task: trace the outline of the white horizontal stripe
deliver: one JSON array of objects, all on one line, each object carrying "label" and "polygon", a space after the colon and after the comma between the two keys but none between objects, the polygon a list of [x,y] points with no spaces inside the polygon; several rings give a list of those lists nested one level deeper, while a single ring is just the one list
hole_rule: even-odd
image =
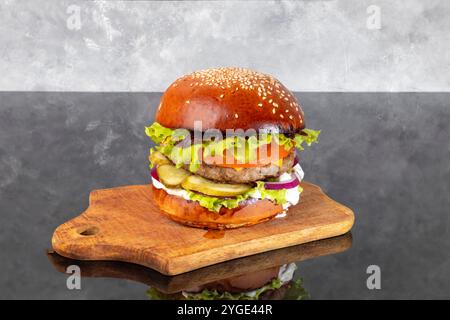
[{"label": "white horizontal stripe", "polygon": [[[170,1],[104,1],[96,2],[75,0],[68,3],[61,1],[5,1],[0,4],[0,20],[2,24],[0,43],[0,90],[22,91],[163,91],[175,78],[194,70],[218,66],[244,66],[275,75],[292,91],[450,91],[450,18],[450,1],[403,0],[353,1]],[[68,28],[68,4],[79,6],[81,18],[80,30]],[[381,29],[369,29],[366,24],[371,15],[367,10],[372,3],[380,7]]]}]

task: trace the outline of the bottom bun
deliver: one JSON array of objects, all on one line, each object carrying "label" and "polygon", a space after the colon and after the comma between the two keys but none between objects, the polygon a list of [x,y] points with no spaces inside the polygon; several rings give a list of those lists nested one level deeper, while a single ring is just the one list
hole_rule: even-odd
[{"label": "bottom bun", "polygon": [[238,293],[251,291],[256,290],[270,283],[273,279],[278,278],[279,271],[280,267],[276,266],[268,269],[254,271],[254,272],[241,275],[230,278],[220,280],[210,283],[206,284],[201,287],[199,291],[205,289],[211,290],[215,290],[219,292],[223,292]]},{"label": "bottom bun", "polygon": [[163,189],[158,189],[152,186],[153,196],[157,205],[170,218],[175,221],[192,227],[212,229],[228,229],[235,228],[257,224],[271,219],[283,211],[283,207],[269,200],[257,200],[251,203],[245,204],[233,209],[222,207],[219,212],[213,212],[203,207],[197,201],[190,201],[178,196],[170,195]]}]

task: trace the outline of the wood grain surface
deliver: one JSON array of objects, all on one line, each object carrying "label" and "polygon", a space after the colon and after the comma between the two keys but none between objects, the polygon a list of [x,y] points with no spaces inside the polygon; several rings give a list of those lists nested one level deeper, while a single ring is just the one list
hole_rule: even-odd
[{"label": "wood grain surface", "polygon": [[77,217],[59,226],[53,234],[52,245],[55,251],[65,257],[82,260],[112,260],[130,262],[149,267],[167,275],[174,275],[237,258],[335,236],[341,235],[350,230],[354,222],[354,216],[351,210],[326,196],[319,187],[302,181],[303,192],[299,204],[289,209],[287,217],[273,220],[250,227],[226,230],[221,237],[207,237],[207,230],[186,227],[170,220],[157,208],[152,199],[152,185],[138,185],[91,191],[88,209]]}]

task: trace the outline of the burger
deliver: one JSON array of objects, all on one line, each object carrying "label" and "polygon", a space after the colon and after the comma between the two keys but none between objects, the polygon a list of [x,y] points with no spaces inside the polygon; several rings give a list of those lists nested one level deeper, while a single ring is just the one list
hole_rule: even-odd
[{"label": "burger", "polygon": [[227,278],[201,285],[196,287],[186,288],[179,292],[167,294],[153,287],[148,289],[147,294],[151,300],[280,300],[284,299],[291,300],[301,300],[309,298],[309,294],[302,286],[302,278],[294,279],[294,274],[297,267],[295,263],[290,263],[284,265],[265,269],[255,272]]},{"label": "burger", "polygon": [[300,183],[304,175],[295,153],[317,141],[320,131],[305,128],[304,114],[296,97],[274,77],[244,68],[216,68],[193,72],[174,81],[162,95],[155,117],[155,122],[146,128],[146,133],[157,145],[150,149],[150,163],[152,182],[152,195],[159,208],[173,220],[192,227],[215,229],[227,229],[253,225],[289,214],[288,209],[298,203],[302,190]]}]

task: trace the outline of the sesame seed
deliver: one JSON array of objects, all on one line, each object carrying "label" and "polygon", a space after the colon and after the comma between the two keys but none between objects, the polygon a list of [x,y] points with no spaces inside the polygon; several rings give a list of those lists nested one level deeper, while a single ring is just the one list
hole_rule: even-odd
[{"label": "sesame seed", "polygon": [[273,106],[276,107],[278,107],[278,104],[274,102],[273,101]]},{"label": "sesame seed", "polygon": [[287,109],[284,111],[287,113],[290,111]]},{"label": "sesame seed", "polygon": [[238,118],[238,114],[236,112],[234,116],[236,117],[234,118]]},{"label": "sesame seed", "polygon": [[190,100],[186,100],[186,104],[189,104],[190,102]]},{"label": "sesame seed", "polygon": [[280,117],[283,118],[284,118],[283,114],[280,114]]},{"label": "sesame seed", "polygon": [[264,105],[262,103],[258,103],[258,106],[261,107]]},{"label": "sesame seed", "polygon": [[224,96],[224,94],[221,94],[219,97],[222,99]]},{"label": "sesame seed", "polygon": [[289,119],[291,119],[292,121],[293,117],[292,115],[291,115],[289,115]]},{"label": "sesame seed", "polygon": [[272,110],[273,115],[274,114],[276,113],[276,109],[274,107]]},{"label": "sesame seed", "polygon": [[[281,101],[285,101],[293,107],[298,106],[295,102],[295,97],[276,79],[269,75],[256,72],[245,68],[225,67],[220,68],[206,69],[194,72],[175,81],[173,87],[183,83],[187,86],[193,87],[198,86],[202,86],[220,88],[229,90],[233,93],[239,90],[254,90],[262,100],[268,99],[270,103],[277,108]],[[277,104],[273,104],[273,99],[276,95]],[[223,98],[224,94],[220,97]]]}]

